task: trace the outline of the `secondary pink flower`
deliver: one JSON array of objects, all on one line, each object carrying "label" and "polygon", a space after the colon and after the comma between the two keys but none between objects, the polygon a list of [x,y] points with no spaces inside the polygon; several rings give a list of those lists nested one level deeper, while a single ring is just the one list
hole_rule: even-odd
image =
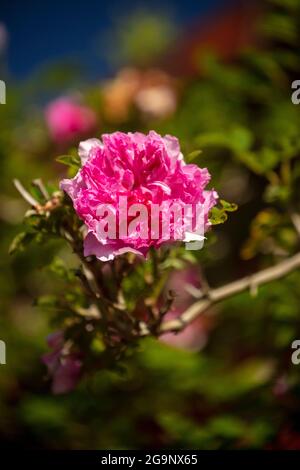
[{"label": "secondary pink flower", "polygon": [[51,136],[54,141],[59,144],[72,141],[76,137],[79,135],[84,135],[94,130],[96,123],[96,115],[91,109],[80,105],[68,98],[63,97],[51,102],[47,107],[45,113],[46,122]]},{"label": "secondary pink flower", "polygon": [[[119,218],[121,196],[126,197],[128,208],[135,204],[142,204],[151,211],[151,205],[156,204],[163,206],[163,211],[160,215],[160,222],[168,220],[170,212],[169,208],[171,204],[177,203],[181,208],[187,205],[199,205],[203,208],[205,229],[209,228],[208,215],[209,211],[216,203],[217,195],[215,191],[204,190],[210,179],[209,173],[206,168],[202,169],[195,165],[185,163],[177,138],[168,135],[163,137],[151,130],[149,134],[116,132],[112,134],[104,134],[101,141],[97,139],[91,139],[81,143],[79,147],[79,153],[82,163],[82,167],[73,179],[66,179],[61,182],[61,187],[71,197],[75,209],[80,218],[84,221],[88,231],[84,245],[85,256],[95,255],[102,261],[112,260],[115,256],[130,251],[145,256],[151,246],[158,248],[163,243],[167,241],[174,241],[174,234],[176,230],[174,223],[170,222],[170,238],[167,240],[163,237],[154,237],[149,227],[149,219],[143,219],[134,235],[128,231],[127,236],[121,236],[119,228],[115,237],[105,237],[99,234],[99,223],[104,220],[97,209],[105,204],[111,206],[114,217]],[[148,229],[148,237],[143,235]]]},{"label": "secondary pink flower", "polygon": [[[177,333],[172,333],[172,332],[161,335],[159,339],[170,346],[180,349],[186,350],[192,352],[197,352],[201,350],[206,344],[208,335],[205,323],[202,318],[198,318],[184,328],[181,332]],[[182,312],[174,311],[168,312],[165,316],[164,321],[168,321],[173,320],[179,317]]]},{"label": "secondary pink flower", "polygon": [[53,350],[49,353],[43,355],[42,360],[47,367],[49,373],[52,377],[52,390],[54,394],[60,394],[69,392],[74,389],[80,379],[82,363],[78,354],[69,352],[64,346],[64,338],[62,330],[57,332],[50,334],[47,339],[48,346]]},{"label": "secondary pink flower", "polygon": [[[201,289],[201,274],[197,267],[191,266],[189,268],[178,271],[173,271],[167,284],[166,291],[171,290],[175,292],[175,299],[172,310],[165,315],[164,322],[178,318],[194,301],[194,299],[189,291],[195,289]],[[213,320],[211,315],[200,316],[178,333],[166,333],[158,337],[161,341],[173,347],[193,352],[197,352],[203,349],[207,342],[210,331],[213,326]]]}]

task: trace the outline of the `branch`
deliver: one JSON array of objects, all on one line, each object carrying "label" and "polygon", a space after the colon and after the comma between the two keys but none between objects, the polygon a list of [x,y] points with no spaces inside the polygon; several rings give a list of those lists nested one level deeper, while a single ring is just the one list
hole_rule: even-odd
[{"label": "branch", "polygon": [[32,185],[38,188],[40,192],[46,201],[48,201],[50,198],[50,196],[45,186],[40,178],[39,178],[32,180]]},{"label": "branch", "polygon": [[300,215],[298,213],[292,212],[291,215],[291,219],[296,231],[299,237],[300,235]]},{"label": "branch", "polygon": [[178,318],[161,324],[159,332],[160,334],[171,331],[176,332],[180,331],[188,324],[197,318],[200,314],[204,312],[213,305],[223,300],[248,289],[256,289],[261,285],[280,279],[296,269],[300,268],[300,253],[298,253],[293,256],[283,261],[276,265],[263,270],[255,274],[251,275],[230,283],[218,288],[209,290],[204,298],[196,302],[192,305]]},{"label": "branch", "polygon": [[31,206],[35,207],[35,208],[39,206],[39,203],[33,197],[23,186],[18,179],[14,179],[13,182],[17,190],[26,202],[28,202]]}]

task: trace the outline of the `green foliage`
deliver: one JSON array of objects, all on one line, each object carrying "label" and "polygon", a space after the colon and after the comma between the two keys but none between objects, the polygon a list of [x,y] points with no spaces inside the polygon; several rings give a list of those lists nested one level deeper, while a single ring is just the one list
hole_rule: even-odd
[{"label": "green foliage", "polygon": [[237,210],[237,205],[233,203],[226,202],[226,201],[221,199],[218,205],[212,208],[210,214],[209,219],[212,225],[216,225],[224,223],[227,220],[228,216],[227,212],[233,212]]},{"label": "green foliage", "polygon": [[[198,321],[205,340],[199,353],[182,350],[163,343],[157,336],[159,323],[172,303],[172,294],[166,286],[170,276],[190,268],[206,270],[210,286],[219,286],[293,255],[299,248],[299,238],[290,216],[299,212],[300,153],[300,107],[291,104],[291,81],[300,74],[298,55],[300,6],[298,0],[265,0],[259,30],[263,37],[258,46],[246,48],[233,63],[224,64],[217,57],[200,55],[197,60],[203,74],[182,82],[178,109],[174,115],[163,120],[144,120],[132,112],[121,130],[155,130],[176,135],[180,140],[187,161],[209,169],[221,199],[208,218],[215,227],[208,233],[205,249],[198,252],[188,251],[182,246],[158,250],[145,263],[126,255],[104,267],[91,258],[82,258],[82,223],[75,214],[70,199],[57,191],[57,181],[66,168],[72,177],[80,166],[76,148],[55,149],[50,141],[40,112],[28,105],[44,92],[52,92],[67,81],[71,88],[76,76],[60,67],[32,78],[22,90],[14,88],[6,106],[0,108],[1,247],[2,251],[0,276],[1,298],[0,337],[7,342],[9,367],[0,369],[0,433],[3,444],[41,448],[88,448],[239,449],[264,448],[279,442],[286,425],[299,440],[299,371],[290,361],[292,341],[300,337],[299,306],[299,271],[271,284],[232,297],[206,312]],[[48,350],[44,341],[47,333],[64,328],[66,341],[83,354],[85,376],[77,389],[67,396],[51,397],[48,377],[39,357]],[[162,18],[144,15],[129,20],[130,29],[118,28],[119,59],[128,64],[149,65],[167,47],[172,31]],[[11,184],[13,177],[18,177],[38,204],[26,213],[22,227],[18,228],[24,208]],[[103,104],[98,83],[84,90],[85,101],[101,114]],[[30,186],[30,180],[40,176],[47,182],[48,199],[37,186]],[[152,338],[143,338],[137,325],[142,321],[151,329]],[[96,297],[94,283],[87,279],[87,271],[101,277]],[[117,130],[102,118],[101,133]],[[102,322],[98,312],[109,311],[108,323]],[[192,293],[199,296],[205,283],[200,275],[200,286]],[[283,433],[284,446],[289,438]],[[110,302],[101,303],[103,297]]]},{"label": "green foliage", "polygon": [[21,232],[16,235],[11,244],[9,248],[9,254],[13,254],[18,251],[22,251],[26,248],[27,244],[34,240],[36,235],[32,232]]},{"label": "green foliage", "polygon": [[114,34],[112,34],[108,41],[118,47],[109,48],[111,61],[112,56],[118,64],[123,63],[132,65],[145,66],[150,65],[167,50],[175,34],[175,29],[173,24],[165,14],[161,11],[156,14],[149,10],[138,10],[133,13],[128,15],[122,15],[116,22]]},{"label": "green foliage", "polygon": [[58,162],[71,167],[77,170],[80,168],[80,161],[78,156],[76,155],[63,155],[56,158],[57,163]]}]

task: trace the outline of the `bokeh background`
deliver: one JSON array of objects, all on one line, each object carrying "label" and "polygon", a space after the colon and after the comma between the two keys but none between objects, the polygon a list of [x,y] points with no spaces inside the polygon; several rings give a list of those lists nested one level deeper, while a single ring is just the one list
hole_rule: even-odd
[{"label": "bokeh background", "polygon": [[298,0],[239,1],[235,0],[137,2],[133,1],[13,1],[2,0],[0,11],[0,77],[7,85],[6,105],[0,105],[0,219],[1,229],[0,288],[1,292],[0,337],[7,344],[7,365],[0,365],[0,447],[40,449],[135,449],[139,448],[224,449],[256,448],[269,449],[300,449],[300,367],[291,363],[291,343],[300,337],[300,273],[296,272],[255,292],[246,292],[218,305],[177,336],[169,335],[161,340],[145,340],[119,370],[101,372],[85,380],[71,393],[54,397],[41,356],[47,351],[46,336],[56,328],[48,298],[62,287],[64,272],[61,262],[73,258],[64,245],[55,241],[38,246],[32,244],[16,255],[11,242],[19,231],[26,205],[13,187],[12,180],[17,177],[28,188],[33,180],[40,177],[55,188],[65,171],[55,160],[58,155],[74,152],[80,139],[118,130],[154,130],[179,137],[185,155],[192,153],[195,163],[208,167],[213,177],[212,184],[223,198],[240,205],[226,223],[211,233],[207,245],[188,269],[173,259],[174,273],[168,283],[179,295],[175,315],[193,301],[193,287],[202,287],[204,270],[211,285],[217,286],[285,259],[299,250],[299,237],[289,215],[299,212],[300,146],[300,108],[291,102],[291,82],[300,78],[300,8]]}]

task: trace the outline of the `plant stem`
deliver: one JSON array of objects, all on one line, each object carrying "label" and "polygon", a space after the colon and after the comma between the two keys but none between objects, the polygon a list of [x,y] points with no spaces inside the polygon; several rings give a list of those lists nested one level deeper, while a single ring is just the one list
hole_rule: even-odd
[{"label": "plant stem", "polygon": [[35,207],[35,208],[39,206],[39,203],[33,197],[23,186],[19,180],[15,179],[14,178],[13,182],[17,190],[26,202],[28,202],[31,206]]},{"label": "plant stem", "polygon": [[265,269],[257,273],[240,279],[225,285],[221,287],[209,290],[204,298],[196,302],[192,305],[178,318],[161,324],[159,331],[160,334],[172,331],[180,331],[188,324],[197,318],[200,314],[204,312],[213,305],[248,289],[255,289],[264,284],[280,279],[293,271],[300,268],[300,253],[298,253],[293,256],[285,260],[274,266]]}]

